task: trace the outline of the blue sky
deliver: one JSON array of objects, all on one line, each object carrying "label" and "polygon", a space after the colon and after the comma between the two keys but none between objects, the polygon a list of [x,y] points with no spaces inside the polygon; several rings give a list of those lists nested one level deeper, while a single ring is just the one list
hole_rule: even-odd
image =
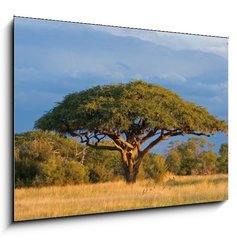
[{"label": "blue sky", "polygon": [[[32,130],[36,120],[54,106],[56,102],[60,102],[66,94],[83,90],[101,84],[128,82],[134,79],[141,79],[170,89],[176,92],[183,98],[203,106],[220,119],[227,119],[228,85],[228,40],[224,38],[209,37],[141,30],[90,25],[20,18],[16,17],[14,24],[14,65],[15,87],[14,94],[15,100],[15,132],[21,132]],[[227,141],[227,136],[220,134],[208,139],[217,144],[216,151],[220,144]],[[163,152],[168,143],[164,143],[160,148],[156,148],[155,151]]]}]

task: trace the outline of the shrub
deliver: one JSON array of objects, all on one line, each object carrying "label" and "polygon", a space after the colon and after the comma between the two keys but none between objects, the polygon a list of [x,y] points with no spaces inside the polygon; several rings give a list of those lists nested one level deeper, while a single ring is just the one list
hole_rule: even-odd
[{"label": "shrub", "polygon": [[217,172],[220,173],[228,173],[228,144],[222,144],[219,151],[219,157],[217,159]]},{"label": "shrub", "polygon": [[15,135],[15,147],[14,151],[15,161],[15,179],[16,187],[44,186],[49,185],[55,185],[76,184],[88,182],[88,168],[80,163],[83,155],[79,153],[83,151],[84,146],[74,139],[69,139],[52,132],[34,131],[33,131]]},{"label": "shrub", "polygon": [[21,160],[17,160],[15,163],[15,186],[18,187],[23,187],[25,186],[29,187],[33,185],[33,182],[35,178],[40,172],[40,167],[38,163],[30,160],[28,159],[25,159]]},{"label": "shrub", "polygon": [[85,160],[84,162],[85,166],[87,166],[89,174],[89,181],[92,183],[101,182],[112,181],[123,175],[123,172],[120,158],[120,154],[117,152],[112,152],[104,150],[98,150],[90,148],[88,148]]},{"label": "shrub", "polygon": [[37,186],[58,185],[65,185],[72,184],[70,185],[84,183],[88,182],[88,172],[87,168],[80,163],[75,161],[70,161],[64,158],[58,157],[56,158],[50,158],[47,162],[41,163],[40,170],[40,174],[38,174],[33,183],[33,185]]},{"label": "shrub", "polygon": [[88,148],[74,139],[64,137],[52,132],[36,131],[31,131],[20,134],[16,134],[15,139],[15,146],[14,151],[16,172],[15,177],[16,187],[44,186],[53,185],[77,184],[90,182],[94,183],[99,182],[112,181],[123,175],[119,152],[114,152],[112,153],[107,151]]},{"label": "shrub", "polygon": [[212,174],[216,173],[217,161],[217,154],[213,152],[212,148],[216,145],[210,142],[203,138],[191,138],[186,142],[177,141],[171,143],[169,149],[168,153],[166,158],[169,170],[170,171],[175,174],[181,175],[206,174]]},{"label": "shrub", "polygon": [[157,154],[149,154],[147,158],[143,159],[145,160],[143,164],[143,166],[145,178],[153,179],[156,182],[162,182],[164,179],[168,171],[168,169],[165,158]]}]

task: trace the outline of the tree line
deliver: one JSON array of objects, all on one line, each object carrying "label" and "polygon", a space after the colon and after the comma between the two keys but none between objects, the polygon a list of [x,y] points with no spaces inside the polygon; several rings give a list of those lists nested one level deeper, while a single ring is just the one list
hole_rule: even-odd
[{"label": "tree line", "polygon": [[[37,130],[15,135],[15,146],[14,150],[15,162],[15,187],[37,187],[55,185],[61,186],[69,184],[92,183],[112,181],[124,178],[124,169],[121,162],[121,156],[119,152],[91,148],[79,142],[77,139],[67,138],[54,132]],[[146,155],[140,167],[137,179],[152,179],[157,182],[161,181],[168,172],[178,175],[197,175],[221,173],[228,173],[228,144],[222,144],[218,154],[213,151],[214,144],[209,142],[203,138],[190,138],[187,142],[181,141],[171,142],[164,157],[155,153],[150,153]],[[100,143],[105,146],[110,146],[112,142],[105,140]]]}]

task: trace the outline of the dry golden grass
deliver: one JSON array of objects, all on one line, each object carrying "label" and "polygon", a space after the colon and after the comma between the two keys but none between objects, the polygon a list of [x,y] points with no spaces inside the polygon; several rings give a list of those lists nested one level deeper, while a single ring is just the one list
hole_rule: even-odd
[{"label": "dry golden grass", "polygon": [[122,181],[93,184],[86,184],[74,186],[54,187],[15,189],[15,221],[66,216],[105,212],[119,211],[131,209],[136,209],[176,205],[216,201],[222,201],[228,199],[228,180],[227,175],[213,175],[211,176],[168,176],[163,184],[156,184],[151,181],[139,181],[135,184],[129,185]]}]

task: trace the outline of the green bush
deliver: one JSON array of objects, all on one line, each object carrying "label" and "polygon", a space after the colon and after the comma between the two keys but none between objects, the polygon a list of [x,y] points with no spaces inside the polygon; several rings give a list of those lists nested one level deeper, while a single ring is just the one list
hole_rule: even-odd
[{"label": "green bush", "polygon": [[84,183],[88,182],[88,171],[86,167],[80,163],[73,161],[68,160],[64,158],[56,157],[58,158],[52,158],[50,159],[46,162],[40,164],[40,174],[37,175],[33,183],[34,186],[61,185],[76,184]]},{"label": "green bush", "polygon": [[219,151],[219,157],[217,159],[217,172],[220,173],[228,173],[228,144],[222,144]]},{"label": "green bush", "polygon": [[225,172],[220,170],[222,168],[227,169],[223,165],[227,166],[227,154],[226,148],[227,144],[222,144],[221,148],[219,153],[220,157],[217,157],[217,155],[212,149],[215,145],[203,138],[191,138],[186,142],[177,141],[175,142],[171,142],[168,153],[166,159],[169,170],[175,174],[182,175],[194,175],[198,174],[201,175],[210,174],[214,174],[217,172]]},{"label": "green bush", "polygon": [[20,134],[16,134],[15,139],[15,147],[14,151],[15,161],[15,182],[16,187],[44,186],[51,185],[61,185],[85,183],[89,181],[88,168],[81,163],[84,154],[82,154],[84,146],[74,139],[62,137],[57,134],[52,132],[36,131],[32,131]]},{"label": "green bush", "polygon": [[26,186],[29,187],[33,185],[33,182],[35,178],[40,172],[40,168],[39,163],[32,161],[28,159],[24,159],[20,161],[20,160],[15,161],[15,186],[18,187],[22,187]]},{"label": "green bush", "polygon": [[86,157],[84,162],[85,166],[87,166],[89,173],[89,182],[93,183],[100,182],[112,181],[123,175],[123,171],[122,167],[120,154],[117,152],[113,152],[93,149],[88,147]]},{"label": "green bush", "polygon": [[64,137],[52,132],[36,131],[31,131],[20,134],[16,134],[15,139],[15,146],[14,150],[15,162],[15,179],[16,187],[44,186],[55,185],[77,184],[90,182],[93,183],[99,182],[112,181],[122,176],[122,169],[119,152],[112,152],[97,150],[87,147],[80,143],[75,139]]},{"label": "green bush", "polygon": [[180,171],[182,158],[181,160],[181,154],[177,151],[173,149],[171,149],[166,159],[167,164],[169,171],[177,175]]},{"label": "green bush", "polygon": [[199,154],[198,159],[197,170],[198,174],[214,174],[216,173],[217,155],[217,154],[211,151],[203,151],[203,152]]},{"label": "green bush", "polygon": [[157,154],[153,154],[155,153],[151,154],[147,154],[149,155],[144,159],[144,161],[142,165],[143,176],[148,179],[152,179],[156,182],[162,182],[167,174],[168,170],[168,169],[165,158]]}]

